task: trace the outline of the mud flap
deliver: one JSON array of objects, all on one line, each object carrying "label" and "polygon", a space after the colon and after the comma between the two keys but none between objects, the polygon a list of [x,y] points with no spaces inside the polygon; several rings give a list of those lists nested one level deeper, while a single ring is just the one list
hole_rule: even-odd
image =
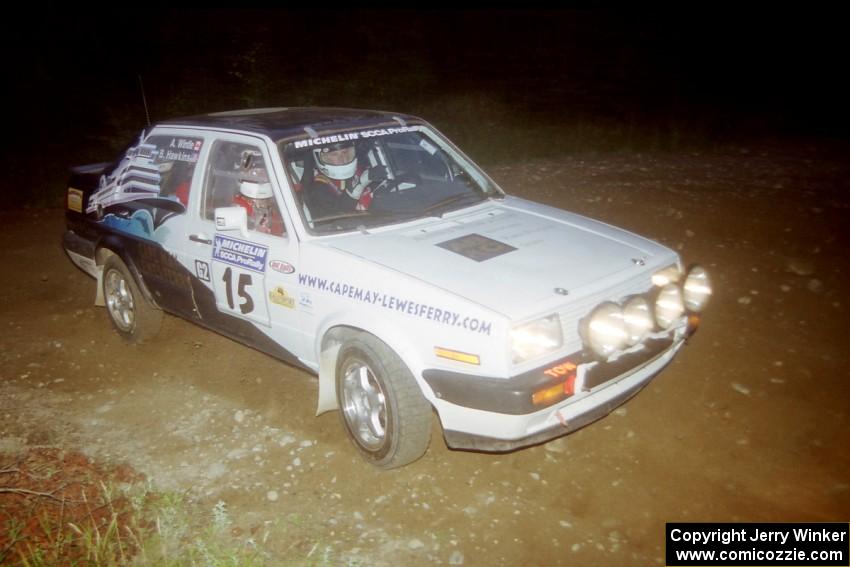
[{"label": "mud flap", "polygon": [[325,412],[335,410],[339,408],[336,392],[335,377],[337,355],[341,347],[340,343],[328,348],[321,353],[319,371],[319,391],[316,415],[320,415]]},{"label": "mud flap", "polygon": [[103,277],[103,269],[102,265],[97,267],[96,284],[96,296],[94,302],[95,306],[105,306],[105,301],[103,291],[102,281]]}]

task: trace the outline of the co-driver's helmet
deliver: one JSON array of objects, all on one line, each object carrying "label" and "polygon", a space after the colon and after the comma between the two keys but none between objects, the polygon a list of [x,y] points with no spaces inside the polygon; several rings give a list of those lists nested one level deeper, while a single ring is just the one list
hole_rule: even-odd
[{"label": "co-driver's helmet", "polygon": [[353,143],[349,142],[339,142],[318,148],[313,150],[314,155],[317,166],[321,173],[332,179],[339,180],[345,180],[353,177],[356,171],[356,152]]},{"label": "co-driver's helmet", "polygon": [[267,171],[261,167],[256,167],[248,170],[242,174],[239,188],[241,194],[245,197],[252,199],[266,199],[271,198],[273,194]]}]

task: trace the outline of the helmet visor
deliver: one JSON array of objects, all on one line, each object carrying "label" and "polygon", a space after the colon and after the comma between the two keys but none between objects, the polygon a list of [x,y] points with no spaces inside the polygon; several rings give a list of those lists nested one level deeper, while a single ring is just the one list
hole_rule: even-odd
[{"label": "helmet visor", "polygon": [[353,145],[339,149],[319,152],[319,157],[324,164],[331,165],[345,165],[351,163],[355,157],[355,149]]}]

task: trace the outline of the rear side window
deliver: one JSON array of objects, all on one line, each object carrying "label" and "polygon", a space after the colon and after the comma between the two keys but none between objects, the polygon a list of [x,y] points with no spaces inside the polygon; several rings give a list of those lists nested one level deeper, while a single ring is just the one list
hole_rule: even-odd
[{"label": "rear side window", "polygon": [[[123,153],[121,157],[101,179],[99,190],[93,195],[88,208],[90,213],[92,208],[98,210],[100,215],[111,207],[127,207],[136,202],[149,202],[156,199],[164,199],[181,202],[181,207],[166,206],[174,213],[184,212],[187,206],[192,179],[204,139],[169,135],[153,135],[146,138],[141,137]],[[157,207],[165,205],[161,202]]]},{"label": "rear side window", "polygon": [[164,136],[157,135],[149,137],[140,149],[148,154],[159,171],[160,181],[160,188],[159,193],[161,197],[171,197],[178,200],[187,208],[192,181],[201,149],[203,145],[203,139],[178,136]]}]

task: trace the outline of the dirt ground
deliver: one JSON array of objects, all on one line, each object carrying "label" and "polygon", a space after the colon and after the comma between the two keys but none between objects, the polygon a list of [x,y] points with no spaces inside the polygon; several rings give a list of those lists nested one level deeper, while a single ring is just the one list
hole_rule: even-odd
[{"label": "dirt ground", "polygon": [[712,272],[716,291],[698,333],[669,368],[614,414],[565,438],[509,454],[482,454],[447,450],[436,424],[430,450],[420,461],[398,470],[382,472],[363,462],[345,436],[335,413],[314,417],[317,381],[309,374],[181,320],[168,316],[156,341],[130,347],[111,329],[104,309],[93,306],[95,282],[73,266],[62,251],[63,212],[57,209],[2,212],[0,306],[0,453],[9,456],[33,447],[79,450],[101,463],[124,463],[147,476],[159,489],[184,491],[208,510],[221,500],[246,538],[262,527],[277,526],[265,543],[280,559],[371,565],[423,564],[474,565],[647,565],[664,563],[664,523],[671,521],[847,521],[850,517],[850,370],[846,321],[850,300],[848,217],[850,202],[846,153],[803,144],[793,147],[733,147],[708,153],[587,155],[490,168],[490,173],[509,192],[595,217],[657,240],[679,250],[686,262],[701,262]]}]

